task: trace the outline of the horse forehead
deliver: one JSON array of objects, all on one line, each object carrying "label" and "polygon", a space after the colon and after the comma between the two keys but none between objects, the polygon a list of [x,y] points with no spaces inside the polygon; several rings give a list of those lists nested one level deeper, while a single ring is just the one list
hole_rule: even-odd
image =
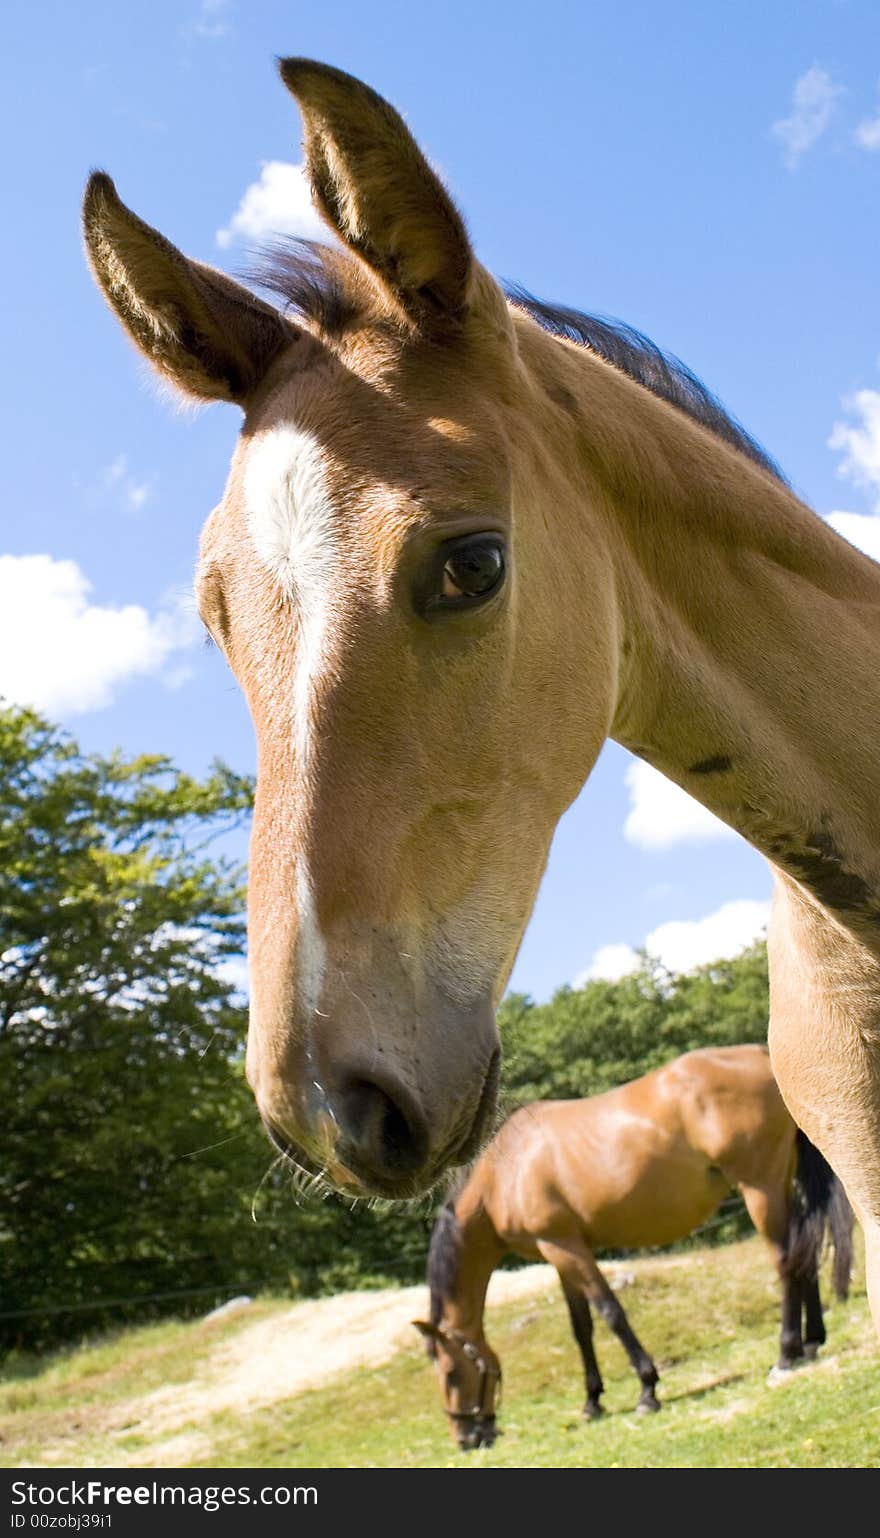
[{"label": "horse forehead", "polygon": [[494,446],[478,441],[475,431],[455,418],[434,417],[413,427],[404,443],[395,432],[376,432],[372,440],[362,426],[349,425],[336,434],[293,418],[276,419],[251,434],[244,448],[240,494],[250,541],[262,563],[285,583],[304,589],[314,580],[326,580],[331,558],[337,566],[366,563],[389,575],[408,536],[458,515],[485,509],[496,518],[508,501],[507,468]]},{"label": "horse forehead", "polygon": [[360,367],[345,367],[334,357],[326,365],[283,379],[246,425],[243,446],[246,475],[258,490],[261,470],[265,481],[277,477],[290,483],[290,467],[300,466],[307,478],[320,465],[328,505],[351,516],[353,534],[386,535],[412,522],[430,522],[433,515],[474,503],[495,506],[504,501],[508,480],[504,436],[484,395],[431,369],[425,381],[412,367],[381,370],[374,376]]},{"label": "horse forehead", "polygon": [[317,431],[288,419],[268,425],[252,437],[248,445],[241,480],[241,501],[250,542],[262,564],[270,570],[284,588],[303,596],[328,582],[340,565],[371,548],[378,558],[392,556],[415,516],[402,493],[379,482],[371,485],[352,476]]},{"label": "horse forehead", "polygon": [[329,545],[334,517],[333,493],[324,454],[314,434],[292,422],[277,422],[255,435],[249,443],[242,476],[242,498],[247,529],[258,557],[285,586],[297,586],[318,576],[330,555]]}]

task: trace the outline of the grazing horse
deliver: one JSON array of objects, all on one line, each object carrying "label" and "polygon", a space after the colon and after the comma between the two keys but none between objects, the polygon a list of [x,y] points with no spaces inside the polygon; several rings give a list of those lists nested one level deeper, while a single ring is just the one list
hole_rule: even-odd
[{"label": "grazing horse", "polygon": [[825,1336],[817,1273],[827,1223],[834,1243],[833,1283],[838,1297],[847,1297],[851,1266],[852,1211],[828,1163],[791,1120],[774,1080],[766,1047],[744,1045],[692,1051],[636,1080],[587,1099],[533,1102],[514,1113],[489,1145],[468,1178],[437,1216],[429,1252],[430,1321],[415,1321],[438,1368],[451,1432],[463,1449],[492,1444],[496,1434],[495,1411],[502,1371],[482,1328],[489,1277],[506,1253],[551,1263],[558,1273],[586,1374],[585,1418],[600,1416],[603,1384],[594,1349],[592,1308],[599,1313],[621,1341],[642,1384],[639,1411],[657,1411],[657,1370],[595,1260],[596,1250],[665,1245],[685,1237],[714,1214],[731,1188],[739,1189],[755,1227],[770,1245],[783,1288],[779,1369],[786,1370],[814,1357]]},{"label": "grazing horse", "polygon": [[865,1229],[871,1302],[880,1327],[880,762],[876,742],[880,680],[880,569],[802,504],[766,456],[683,366],[628,329],[505,293],[474,255],[461,217],[397,112],[366,85],[324,64],[288,58],[279,67],[303,114],[305,160],[315,203],[339,245],[282,250],[263,277],[282,309],[179,251],[124,205],[104,172],[88,181],[83,227],[91,267],[113,311],[154,367],[190,398],[236,402],[245,416],[224,495],[204,526],[196,585],[201,613],[245,692],[257,735],[258,773],[250,858],[248,1077],[270,1136],[294,1159],[346,1192],[411,1197],[474,1156],[492,1126],[500,1060],[494,1016],[537,893],[554,830],[610,735],[691,793],[769,858],[776,886],[770,938],[772,1064],[789,1111],[841,1177]]}]

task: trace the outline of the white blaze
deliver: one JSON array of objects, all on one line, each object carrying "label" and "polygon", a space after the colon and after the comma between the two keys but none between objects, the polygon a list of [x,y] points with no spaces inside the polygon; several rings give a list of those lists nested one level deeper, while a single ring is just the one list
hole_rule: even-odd
[{"label": "white blaze", "polygon": [[[274,577],[296,610],[298,634],[292,696],[294,747],[300,774],[307,781],[311,755],[312,700],[324,659],[338,549],[332,507],[321,449],[313,436],[290,424],[267,431],[252,444],[244,479],[244,495],[249,532],[258,557]],[[297,872],[299,987],[306,1020],[310,1020],[320,1001],[327,948],[316,919],[312,882],[306,858],[302,857]]]},{"label": "white blaze", "polygon": [[326,945],[317,922],[310,876],[307,863],[304,859],[298,867],[296,887],[298,908],[298,953],[299,957],[298,984],[305,1019],[308,1024],[317,1012],[322,990],[326,959]]}]

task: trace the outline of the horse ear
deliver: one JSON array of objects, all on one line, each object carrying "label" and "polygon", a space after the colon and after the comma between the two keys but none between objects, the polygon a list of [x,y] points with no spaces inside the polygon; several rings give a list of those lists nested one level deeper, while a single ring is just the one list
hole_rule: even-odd
[{"label": "horse ear", "polygon": [[418,1320],[412,1320],[412,1324],[427,1341],[427,1352],[431,1359],[435,1359],[437,1348],[437,1342],[443,1338],[443,1332],[439,1327],[426,1321]]},{"label": "horse ear", "polygon": [[83,203],[83,227],[87,255],[96,281],[127,332],[156,369],[188,395],[203,400],[225,400],[244,405],[278,352],[298,334],[276,311],[222,273],[187,258],[156,231],[137,217],[122,203],[109,176],[97,171],[88,180]]},{"label": "horse ear", "polygon": [[282,80],[297,100],[303,119],[306,164],[316,205],[337,236],[379,276],[386,291],[419,331],[440,333],[464,315],[470,297],[475,264],[462,219],[398,113],[367,85],[337,69],[309,60],[296,58],[279,61]]},{"label": "horse ear", "polygon": [[424,1336],[436,1339],[441,1337],[442,1331],[435,1325],[426,1321],[418,1320],[412,1320],[412,1325]]}]

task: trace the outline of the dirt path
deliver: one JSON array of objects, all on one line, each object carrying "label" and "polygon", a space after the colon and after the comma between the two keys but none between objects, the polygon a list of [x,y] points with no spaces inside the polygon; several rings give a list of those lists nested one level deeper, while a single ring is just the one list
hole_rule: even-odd
[{"label": "dirt path", "polygon": [[[80,1466],[94,1462],[98,1447],[102,1467],[148,1466],[165,1467],[212,1463],[211,1437],[199,1429],[218,1413],[231,1412],[238,1416],[325,1385],[329,1381],[358,1367],[378,1365],[417,1343],[411,1320],[424,1316],[428,1301],[425,1285],[404,1288],[350,1292],[280,1307],[251,1321],[247,1302],[232,1329],[228,1312],[193,1322],[191,1330],[204,1334],[208,1348],[182,1379],[84,1411],[76,1408],[56,1420],[51,1433],[41,1443],[38,1456],[20,1464],[14,1454],[14,1438],[4,1447],[14,1466]],[[492,1275],[488,1305],[551,1294],[558,1284],[552,1268],[541,1265]],[[216,1327],[219,1336],[212,1347],[209,1338]]]},{"label": "dirt path", "polygon": [[[427,1299],[424,1285],[409,1288],[351,1292],[295,1304],[287,1310],[241,1328],[233,1337],[221,1342],[187,1386],[173,1385],[117,1407],[125,1436],[149,1437],[152,1444],[119,1462],[175,1466],[185,1457],[190,1462],[211,1450],[203,1436],[181,1429],[217,1412],[230,1411],[241,1414],[325,1385],[328,1380],[358,1367],[377,1366],[414,1341],[412,1319],[424,1316]],[[549,1266],[531,1266],[520,1271],[495,1273],[490,1281],[489,1305],[548,1294],[558,1285],[554,1271]]]},{"label": "dirt path", "polygon": [[[353,1292],[297,1303],[249,1323],[245,1304],[238,1327],[216,1342],[185,1380],[117,1401],[91,1418],[90,1432],[99,1435],[103,1467],[143,1466],[169,1467],[212,1462],[211,1438],[197,1428],[215,1414],[232,1411],[237,1416],[325,1385],[328,1381],[357,1367],[376,1366],[415,1344],[412,1320],[424,1316],[428,1298],[424,1284],[408,1288]],[[547,1265],[533,1265],[517,1271],[496,1271],[490,1280],[488,1307],[516,1300],[557,1296],[558,1283],[555,1271]],[[43,1466],[83,1462],[83,1438],[62,1436],[40,1450]],[[633,1275],[629,1263],[611,1263],[604,1267],[613,1286],[622,1286]],[[212,1331],[211,1316],[193,1325],[196,1330]]]}]

